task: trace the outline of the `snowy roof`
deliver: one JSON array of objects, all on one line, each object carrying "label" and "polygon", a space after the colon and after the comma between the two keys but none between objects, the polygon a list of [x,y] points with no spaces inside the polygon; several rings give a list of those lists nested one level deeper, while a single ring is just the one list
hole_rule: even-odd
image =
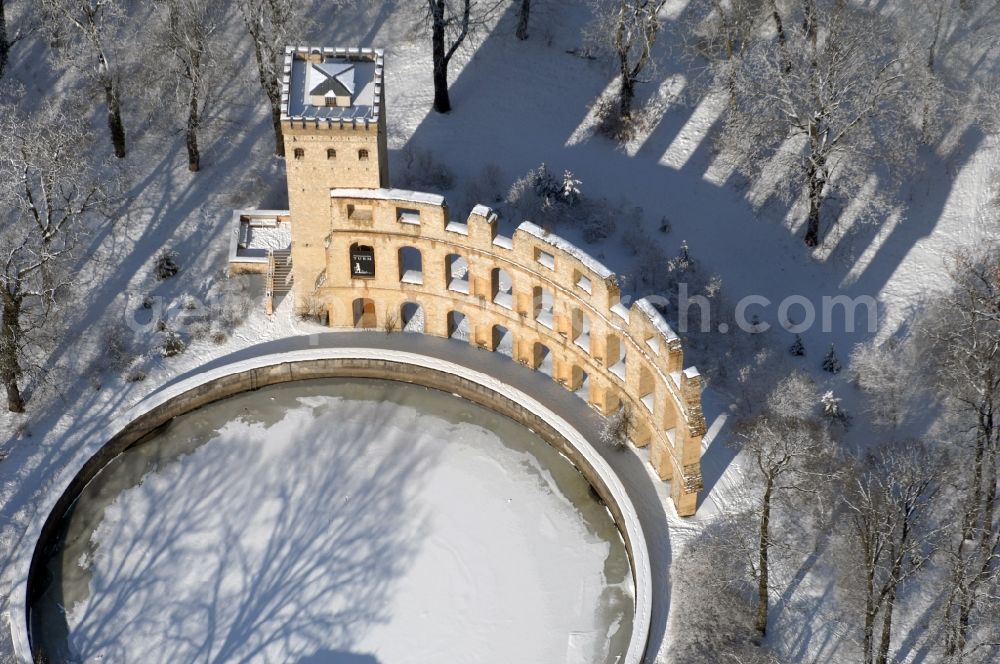
[{"label": "snowy roof", "polygon": [[444,196],[422,192],[417,192],[408,190],[383,188],[375,189],[347,188],[336,188],[331,190],[331,198],[352,198],[376,200],[395,200],[421,204],[441,206],[445,204]]},{"label": "snowy roof", "polygon": [[348,96],[353,98],[355,87],[355,67],[351,61],[337,58],[320,63],[312,63],[308,69],[306,87],[309,96]]},{"label": "snowy roof", "polygon": [[[325,120],[329,122],[367,123],[377,121],[381,113],[384,54],[383,49],[361,48],[298,47],[288,46],[285,53],[281,109],[282,120]],[[311,105],[310,98],[314,96],[351,96],[350,106]]]},{"label": "snowy roof", "polygon": [[523,221],[516,230],[522,231],[572,256],[581,262],[588,269],[597,274],[599,278],[604,279],[610,278],[614,274],[605,266],[572,243],[552,233],[547,233],[544,229],[529,221]]},{"label": "snowy roof", "polygon": [[648,298],[641,298],[634,303],[634,306],[643,313],[659,334],[661,334],[667,341],[679,338],[653,304]]}]

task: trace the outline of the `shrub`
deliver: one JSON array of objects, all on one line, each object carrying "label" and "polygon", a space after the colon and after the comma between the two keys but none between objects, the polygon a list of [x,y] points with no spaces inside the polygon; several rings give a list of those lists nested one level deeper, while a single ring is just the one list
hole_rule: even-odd
[{"label": "shrub", "polygon": [[429,150],[410,146],[406,146],[401,152],[402,166],[401,172],[397,177],[399,186],[412,189],[427,188],[443,190],[450,190],[454,184],[454,176],[451,170],[443,164],[436,161]]},{"label": "shrub", "polygon": [[301,306],[298,310],[298,316],[303,320],[310,320],[325,325],[328,323],[328,314],[326,306],[322,299],[314,295],[309,295],[304,298]]},{"label": "shrub", "polygon": [[598,242],[605,239],[614,233],[616,226],[614,219],[610,216],[601,216],[589,216],[583,223],[582,233],[584,241],[590,244]]},{"label": "shrub", "polygon": [[146,373],[140,370],[133,370],[126,374],[125,379],[127,382],[134,383],[144,381],[146,378]]},{"label": "shrub", "polygon": [[503,190],[503,176],[499,167],[494,163],[487,163],[477,176],[467,181],[464,187],[463,201],[466,209],[470,211],[476,204],[495,205],[503,201],[504,197]]},{"label": "shrub", "polygon": [[616,448],[622,448],[626,447],[631,436],[633,425],[633,419],[630,408],[626,404],[622,404],[617,411],[607,418],[600,435],[601,441],[607,445]]},{"label": "shrub", "polygon": [[154,270],[155,275],[158,280],[165,280],[174,276],[179,272],[179,266],[176,261],[177,257],[177,253],[167,248],[163,248],[159,253],[155,261]]},{"label": "shrub", "polygon": [[187,346],[183,340],[175,331],[167,329],[161,350],[164,357],[173,357],[183,353],[186,350]]}]

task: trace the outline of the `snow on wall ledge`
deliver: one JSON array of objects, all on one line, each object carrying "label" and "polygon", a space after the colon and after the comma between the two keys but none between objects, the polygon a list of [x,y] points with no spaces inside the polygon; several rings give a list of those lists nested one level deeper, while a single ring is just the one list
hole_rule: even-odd
[{"label": "snow on wall ledge", "polygon": [[498,411],[530,427],[569,458],[585,476],[605,502],[623,536],[630,559],[635,586],[634,627],[623,664],[639,664],[644,656],[650,627],[653,588],[649,555],[638,515],[617,475],[578,430],[535,398],[488,375],[454,363],[409,352],[366,348],[325,348],[264,355],[202,372],[153,394],[106,425],[100,435],[94,436],[55,477],[47,496],[30,525],[14,560],[17,581],[10,594],[9,621],[17,662],[32,664],[28,602],[32,588],[34,567],[58,527],[59,520],[84,487],[112,458],[169,420],[218,399],[268,385],[304,379],[340,376],[377,377],[416,383],[453,392]]},{"label": "snow on wall ledge", "polygon": [[[294,288],[297,307],[325,311],[331,328],[415,329],[434,336],[463,338],[476,347],[492,351],[509,348],[513,359],[533,369],[544,369],[565,387],[584,396],[588,403],[606,417],[624,406],[631,411],[635,424],[631,439],[638,446],[650,445],[650,462],[661,479],[671,480],[671,498],[679,516],[694,515],[702,485],[700,458],[705,422],[701,407],[701,378],[695,369],[684,371],[682,343],[650,300],[640,299],[627,308],[621,301],[618,280],[610,270],[577,246],[525,220],[510,239],[497,234],[497,215],[487,206],[477,205],[464,223],[449,221],[447,204],[441,196],[396,189],[332,188],[328,204],[291,219]],[[351,259],[360,251],[366,256],[364,270]]]}]

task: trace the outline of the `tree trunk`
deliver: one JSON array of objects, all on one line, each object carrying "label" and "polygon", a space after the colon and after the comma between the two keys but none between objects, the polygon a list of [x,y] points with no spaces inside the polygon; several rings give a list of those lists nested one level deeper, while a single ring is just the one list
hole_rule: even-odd
[{"label": "tree trunk", "polygon": [[192,83],[189,104],[189,113],[186,131],[186,144],[189,162],[189,171],[196,172],[200,170],[200,156],[197,139],[197,132],[199,123],[198,102],[198,96],[196,83]]},{"label": "tree trunk", "polygon": [[863,641],[863,664],[871,664],[872,660],[874,635],[874,625],[877,614],[877,608],[875,598],[875,569],[878,561],[872,559],[870,547],[866,546],[866,564],[868,568],[866,572],[866,590],[864,636]]},{"label": "tree trunk", "polygon": [[818,166],[812,161],[807,171],[809,207],[806,232],[804,240],[805,244],[810,247],[817,247],[820,243],[819,235],[822,204],[823,204],[823,192],[826,180],[822,167]]},{"label": "tree trunk", "polygon": [[787,49],[787,38],[782,19],[775,0],[771,0],[772,18],[775,25],[776,32],[780,51],[783,62],[782,67],[786,74],[791,72],[792,67],[790,58]]},{"label": "tree trunk", "polygon": [[448,88],[448,62],[445,50],[445,43],[444,8],[441,3],[437,3],[434,10],[436,13],[440,10],[441,14],[432,16],[432,47],[434,96],[433,109],[439,113],[447,113],[451,111],[451,106]]},{"label": "tree trunk", "polygon": [[[896,554],[894,558],[889,580],[889,588],[882,607],[883,619],[881,637],[876,660],[876,664],[887,664],[891,638],[891,629],[899,575],[900,575],[903,558],[902,554]],[[908,522],[904,522],[903,529],[899,545],[901,550],[905,547],[909,529]]]},{"label": "tree trunk", "polygon": [[264,18],[252,14],[245,11],[244,16],[246,25],[254,43],[255,56],[258,66],[258,71],[261,87],[269,100],[275,140],[275,155],[281,157],[285,155],[281,122],[281,85],[272,71],[273,61],[276,56],[266,40],[266,36],[260,23]]},{"label": "tree trunk", "polygon": [[516,32],[517,39],[522,40],[527,39],[528,35],[527,31],[528,27],[530,11],[530,0],[521,0],[521,3],[519,11],[518,24]]},{"label": "tree trunk", "polygon": [[275,138],[275,155],[281,157],[285,157],[285,150],[283,140],[283,130],[281,120],[281,104],[279,99],[276,105],[272,100],[271,107],[271,112],[272,122]]},{"label": "tree trunk", "polygon": [[20,336],[20,324],[21,302],[20,298],[5,294],[3,308],[3,318],[0,324],[0,377],[3,381],[7,393],[8,411],[17,413],[24,412],[24,403],[18,383],[21,373],[18,352],[17,341]]},{"label": "tree trunk", "polygon": [[635,80],[629,69],[626,54],[620,60],[620,69],[622,81],[619,98],[619,114],[624,119],[631,117],[632,105],[635,93]]},{"label": "tree trunk", "polygon": [[758,600],[755,619],[755,628],[761,636],[765,636],[767,626],[769,597],[768,593],[769,573],[769,530],[770,504],[773,487],[773,478],[767,477],[762,504],[759,538],[758,583]]},{"label": "tree trunk", "polygon": [[5,13],[5,0],[0,0],[0,77],[3,76],[8,59],[10,47],[7,33]]},{"label": "tree trunk", "polygon": [[107,121],[113,145],[114,153],[117,158],[122,158],[126,156],[125,135],[124,127],[121,116],[121,112],[119,96],[117,87],[110,77],[105,80],[104,85],[107,109]]}]

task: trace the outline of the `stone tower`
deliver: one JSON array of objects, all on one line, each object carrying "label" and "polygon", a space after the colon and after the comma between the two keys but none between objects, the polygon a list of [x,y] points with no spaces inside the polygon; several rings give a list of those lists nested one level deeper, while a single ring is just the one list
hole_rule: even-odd
[{"label": "stone tower", "polygon": [[336,188],[357,188],[368,189],[388,187],[388,161],[383,79],[383,53],[382,49],[352,48],[287,47],[285,54],[281,117],[285,151],[289,209],[291,221],[294,286],[297,306],[301,307],[316,287],[323,281],[331,213],[330,190]]}]

